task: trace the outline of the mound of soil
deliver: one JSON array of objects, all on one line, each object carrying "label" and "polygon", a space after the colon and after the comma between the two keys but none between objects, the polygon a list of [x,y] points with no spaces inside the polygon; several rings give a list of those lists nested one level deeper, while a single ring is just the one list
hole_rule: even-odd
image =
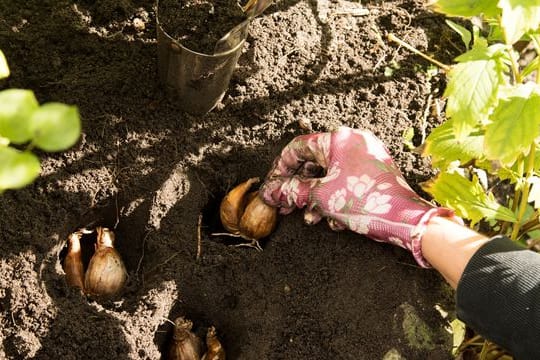
[{"label": "mound of soil", "polygon": [[[403,133],[413,127],[415,146],[440,121],[431,110],[444,86],[443,76],[429,74],[427,62],[385,40],[390,32],[442,61],[451,62],[454,43],[441,18],[427,10],[420,0],[366,1],[362,4],[367,13],[353,12],[361,4],[347,1],[279,0],[254,21],[227,93],[219,106],[205,116],[189,116],[167,100],[157,76],[156,21],[152,3],[140,0],[31,0],[0,2],[0,47],[5,53],[13,74],[0,88],[32,88],[41,102],[58,101],[79,106],[84,131],[78,144],[65,153],[41,154],[43,176],[23,190],[5,192],[0,198],[0,359],[159,359],[169,344],[173,328],[169,321],[181,315],[192,320],[199,336],[214,325],[231,359],[380,359],[385,358],[450,359],[451,340],[437,306],[452,312],[452,293],[435,271],[419,269],[408,252],[349,232],[332,232],[326,224],[304,225],[301,210],[280,219],[276,232],[263,243],[263,251],[231,246],[228,240],[210,235],[219,229],[216,209],[225,192],[250,177],[263,177],[282,147],[296,136],[312,131],[328,131],[342,125],[371,130],[382,139],[413,188],[433,175],[427,161],[403,144]],[[129,272],[128,287],[118,299],[103,302],[87,298],[67,286],[60,259],[69,233],[83,226],[108,226],[116,231],[118,248]]]}]

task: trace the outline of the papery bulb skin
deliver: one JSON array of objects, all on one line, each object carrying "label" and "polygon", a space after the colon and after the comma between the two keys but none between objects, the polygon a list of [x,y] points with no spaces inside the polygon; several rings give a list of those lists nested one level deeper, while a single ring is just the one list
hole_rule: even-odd
[{"label": "papery bulb skin", "polygon": [[226,360],[226,356],[225,351],[222,345],[217,336],[216,328],[212,326],[207,330],[206,340],[207,350],[202,359],[203,360]]},{"label": "papery bulb skin", "polygon": [[220,218],[223,225],[226,230],[233,234],[240,234],[239,225],[241,217],[247,204],[248,199],[246,195],[250,188],[253,184],[259,182],[259,178],[251,178],[246,181],[238,185],[229,192],[223,199],[220,205]]},{"label": "papery bulb skin", "polygon": [[169,350],[167,360],[200,360],[202,352],[202,341],[191,331],[193,324],[191,321],[182,317],[179,317],[174,321],[175,327],[171,346]]},{"label": "papery bulb skin", "polygon": [[68,248],[66,256],[64,260],[64,269],[66,276],[66,281],[69,286],[76,287],[84,291],[84,277],[85,279],[82,257],[81,246],[80,242],[82,233],[78,232],[73,232],[75,233],[70,234],[68,240]]},{"label": "papery bulb skin", "polygon": [[96,230],[98,235],[95,252],[90,261],[85,277],[85,290],[88,295],[108,297],[112,297],[118,294],[124,287],[128,278],[126,269],[121,257],[114,247],[115,234],[107,228],[99,227]]},{"label": "papery bulb skin", "polygon": [[224,197],[221,203],[220,210],[220,217],[223,225],[230,233],[216,233],[213,235],[226,235],[234,237],[239,237],[249,241],[249,243],[241,243],[234,246],[246,246],[262,251],[259,240],[268,236],[273,232],[277,224],[278,212],[277,208],[267,205],[259,195],[257,191],[248,192],[249,188],[255,183],[259,181],[259,178],[251,178],[236,187]]},{"label": "papery bulb skin", "polygon": [[244,238],[258,240],[267,237],[274,231],[277,223],[278,209],[268,205],[258,196],[254,196],[247,206],[240,220],[239,229]]}]

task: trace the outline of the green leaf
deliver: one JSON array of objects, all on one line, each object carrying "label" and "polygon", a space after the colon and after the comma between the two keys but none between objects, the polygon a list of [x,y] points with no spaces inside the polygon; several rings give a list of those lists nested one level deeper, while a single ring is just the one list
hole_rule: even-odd
[{"label": "green leaf", "polygon": [[444,94],[448,99],[446,107],[446,113],[448,117],[454,119],[454,131],[458,140],[462,141],[476,126],[487,118],[490,108],[494,106],[497,101],[497,92],[499,85],[504,82],[503,72],[504,66],[498,53],[490,54],[495,49],[475,47],[471,50],[456,59],[460,61],[465,61],[454,66],[448,74],[449,81]]},{"label": "green leaf", "polygon": [[434,197],[435,200],[443,206],[448,207],[455,210],[457,215],[469,219],[475,224],[482,219],[491,220],[500,220],[512,222],[516,221],[515,217],[512,211],[497,202],[492,193],[485,191],[479,182],[477,177],[473,176],[472,182],[459,174],[443,172],[433,179],[422,185],[424,190]]},{"label": "green leaf", "polygon": [[521,176],[524,174],[516,172],[515,166],[510,168],[502,166],[492,171],[492,174],[496,175],[501,181],[508,180],[510,184],[514,184],[514,185],[521,181],[523,177]]},{"label": "green leaf", "polygon": [[540,208],[540,178],[535,176],[534,176],[529,179],[529,183],[531,187],[529,193],[528,202],[530,203],[532,202],[535,209],[536,209]]},{"label": "green leaf", "polygon": [[530,62],[526,65],[521,74],[522,77],[524,78],[528,76],[538,69],[538,68],[540,65],[540,57],[537,56]]},{"label": "green leaf", "polygon": [[39,175],[40,169],[40,164],[38,158],[30,152],[22,152],[10,147],[0,147],[0,192],[7,189],[16,189],[21,188],[31,183]]},{"label": "green leaf", "polygon": [[493,42],[502,43],[504,42],[504,35],[501,28],[499,24],[495,24],[497,25],[491,25],[489,28],[489,32],[487,36],[487,39],[489,43],[495,43]]},{"label": "green leaf", "polygon": [[486,38],[478,37],[479,42],[474,44],[472,49],[458,56],[455,60],[459,62],[464,62],[480,60],[498,60],[505,55],[506,46],[502,44],[495,44],[487,46]]},{"label": "green leaf", "polygon": [[448,16],[466,17],[477,16],[484,14],[486,16],[495,17],[501,12],[497,7],[496,1],[490,0],[437,0],[433,2],[433,9],[438,12],[444,13]]},{"label": "green leaf", "polygon": [[402,135],[403,143],[409,150],[413,150],[415,147],[413,142],[414,134],[415,136],[414,128],[412,127],[410,127],[405,130],[404,130]]},{"label": "green leaf", "polygon": [[506,44],[513,44],[519,40],[526,33],[531,30],[536,30],[540,25],[540,0],[499,0],[498,5],[502,10],[501,25],[504,29]]},{"label": "green leaf", "polygon": [[460,35],[461,39],[464,44],[466,49],[469,49],[470,44],[472,39],[472,35],[470,31],[464,27],[452,21],[447,19],[446,24],[451,28],[458,34]]},{"label": "green leaf", "polygon": [[488,45],[487,39],[482,36],[481,35],[480,30],[481,30],[479,26],[475,25],[474,24],[472,29],[473,37],[473,44],[475,47],[478,46],[487,47]]},{"label": "green leaf", "polygon": [[[522,191],[523,189],[520,188],[519,184],[523,184],[524,175],[523,174],[523,163],[518,162],[514,163],[511,167],[505,166],[497,160],[492,161],[488,160],[484,161],[493,165],[487,169],[490,174],[497,176],[501,181],[508,180],[510,184],[514,184],[514,190],[518,190]],[[535,152],[534,161],[534,169],[535,173],[538,173],[540,169],[540,149],[537,148]],[[480,164],[478,162],[474,164],[477,166]]]},{"label": "green leaf", "polygon": [[485,153],[487,158],[491,160],[497,160],[506,165],[511,166],[521,154],[526,154],[535,138],[540,135],[540,114],[537,109],[540,109],[540,89],[538,85],[531,83],[515,86],[506,98],[500,99],[499,103],[489,118],[491,122],[486,127],[484,142]]},{"label": "green leaf", "polygon": [[452,354],[456,357],[459,353],[459,348],[460,346],[463,342],[465,338],[466,332],[466,325],[458,319],[454,319],[454,320],[450,322],[451,329],[452,331],[453,341]]},{"label": "green leaf", "polygon": [[476,126],[487,118],[490,108],[497,102],[497,91],[498,85],[502,82],[500,73],[498,72],[499,64],[494,60],[477,60],[455,65],[450,71],[448,75],[449,79],[444,95],[448,97],[448,101],[446,105],[446,114],[449,118],[454,119],[454,131],[458,140],[463,140]]},{"label": "green leaf", "polygon": [[7,138],[12,142],[16,144],[23,144],[31,139],[32,134],[29,128],[30,120],[32,114],[39,106],[32,90],[12,89],[0,91],[0,136]]},{"label": "green leaf", "polygon": [[58,103],[48,103],[41,106],[32,116],[30,126],[33,136],[33,143],[41,149],[50,152],[61,151],[67,149],[76,143],[80,135],[81,129],[81,124],[79,114],[77,107]]},{"label": "green leaf", "polygon": [[2,79],[7,77],[10,75],[10,71],[5,56],[1,50],[0,51],[0,79]]},{"label": "green leaf", "polygon": [[535,159],[534,157],[535,162],[534,165],[534,169],[538,174],[540,171],[540,148],[539,150],[537,146],[537,148],[535,154]]},{"label": "green leaf", "polygon": [[440,168],[445,169],[453,162],[458,160],[462,165],[474,159],[478,159],[483,157],[483,145],[484,139],[483,135],[478,129],[470,134],[462,141],[458,141],[453,130],[453,120],[451,119],[446,121],[438,127],[433,130],[427,138],[425,142],[425,146],[423,152],[423,156],[431,156],[431,160],[433,165]]}]

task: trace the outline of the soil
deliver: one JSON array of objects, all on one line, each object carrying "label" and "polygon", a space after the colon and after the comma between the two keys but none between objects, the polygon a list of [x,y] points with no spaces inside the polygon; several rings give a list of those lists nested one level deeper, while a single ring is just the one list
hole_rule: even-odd
[{"label": "soil", "polygon": [[[226,239],[209,235],[218,230],[217,205],[227,190],[250,177],[263,177],[282,147],[296,136],[313,131],[329,131],[341,125],[369,129],[383,140],[410,184],[421,193],[419,184],[433,175],[428,161],[404,144],[403,133],[413,127],[415,146],[441,120],[434,110],[445,84],[443,75],[430,73],[427,61],[385,40],[390,31],[414,46],[448,64],[459,49],[441,17],[430,12],[420,0],[364,1],[362,6],[370,13],[356,16],[350,13],[361,4],[344,1],[279,0],[254,21],[228,90],[220,105],[203,117],[187,115],[166,97],[157,75],[156,22],[153,5],[143,0],[31,0],[0,2],[0,43],[13,74],[0,87],[33,89],[41,102],[58,101],[79,106],[84,131],[78,144],[64,153],[42,154],[42,175],[35,183],[22,190],[5,192],[0,199],[0,359],[159,359],[170,343],[173,319],[181,315],[193,321],[195,333],[202,335],[210,325],[215,326],[230,359],[383,359],[450,359],[451,340],[437,306],[453,314],[453,293],[435,271],[420,269],[407,251],[348,232],[332,232],[326,224],[304,225],[301,210],[281,218],[274,234],[262,243],[264,251],[232,246]],[[66,285],[61,259],[68,234],[83,226],[107,226],[113,229],[130,278],[126,289],[116,300],[90,300]]]},{"label": "soil", "polygon": [[169,0],[161,0],[158,4],[159,23],[161,24],[165,32],[178,41],[184,46],[193,51],[205,54],[213,54],[216,43],[221,38],[237,25],[247,18],[241,9],[236,0],[216,0],[212,1],[198,0],[189,1]]}]

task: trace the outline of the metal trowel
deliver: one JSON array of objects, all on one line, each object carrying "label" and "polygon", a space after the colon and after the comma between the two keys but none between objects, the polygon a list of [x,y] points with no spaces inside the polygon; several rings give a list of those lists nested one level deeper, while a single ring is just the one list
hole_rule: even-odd
[{"label": "metal trowel", "polygon": [[237,44],[243,39],[245,39],[249,24],[253,18],[259,15],[268,7],[272,4],[273,0],[250,0],[242,7],[242,11],[246,14],[247,18],[243,21],[234,27],[221,38],[216,43],[214,50],[214,55],[226,52],[236,47]]}]

